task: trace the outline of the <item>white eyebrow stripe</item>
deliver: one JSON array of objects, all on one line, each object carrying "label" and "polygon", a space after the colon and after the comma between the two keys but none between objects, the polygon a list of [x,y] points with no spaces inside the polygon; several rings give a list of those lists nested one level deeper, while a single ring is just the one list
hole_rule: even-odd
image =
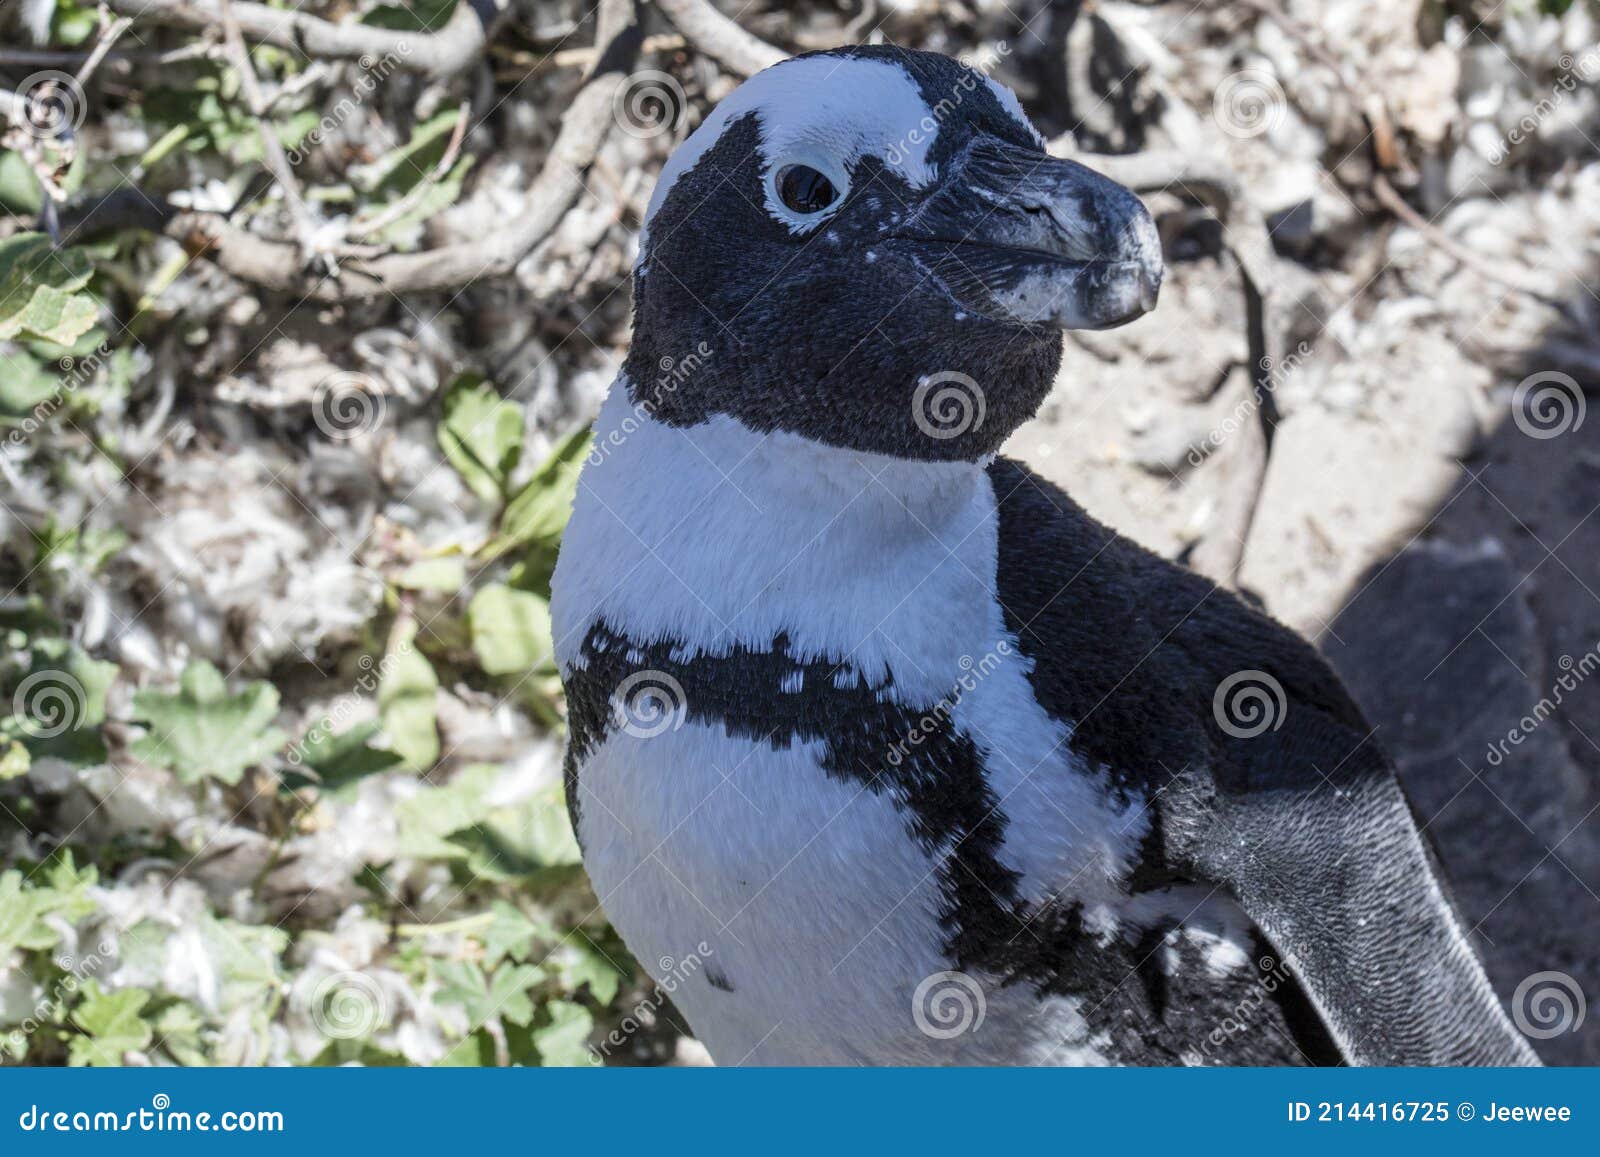
[{"label": "white eyebrow stripe", "polygon": [[1047,147],[1047,141],[1037,130],[1024,110],[1016,94],[1006,85],[996,80],[991,76],[985,75],[985,80],[1003,108],[1030,136],[1041,147]]},{"label": "white eyebrow stripe", "polygon": [[716,106],[697,129],[675,151],[664,166],[650,200],[640,240],[640,256],[646,251],[648,226],[676,181],[699,163],[738,117],[754,111],[760,127],[763,172],[791,155],[827,151],[846,165],[869,153],[891,159],[891,166],[918,188],[929,183],[935,176],[927,158],[937,136],[937,126],[914,78],[900,64],[876,60],[816,56],[785,60],[749,79]]}]

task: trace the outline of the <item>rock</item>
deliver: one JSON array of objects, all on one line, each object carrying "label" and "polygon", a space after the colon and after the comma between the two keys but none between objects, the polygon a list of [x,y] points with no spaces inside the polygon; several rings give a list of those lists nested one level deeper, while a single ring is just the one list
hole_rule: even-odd
[{"label": "rock", "polygon": [[[1600,883],[1600,829],[1583,824],[1591,788],[1569,754],[1559,722],[1549,714],[1554,700],[1568,696],[1559,683],[1544,685],[1536,618],[1521,592],[1523,579],[1497,540],[1487,540],[1473,548],[1432,541],[1411,545],[1375,570],[1331,626],[1323,645],[1392,755],[1427,833],[1432,836],[1455,896],[1500,996],[1507,1001],[1527,977],[1550,970],[1565,973],[1586,993],[1600,994],[1600,959],[1593,950],[1593,931],[1600,908],[1592,888]],[[1532,1043],[1552,1063],[1600,1063],[1600,1023]],[[1600,681],[1599,651],[1585,664]],[[1566,682],[1578,679],[1576,662]]]}]

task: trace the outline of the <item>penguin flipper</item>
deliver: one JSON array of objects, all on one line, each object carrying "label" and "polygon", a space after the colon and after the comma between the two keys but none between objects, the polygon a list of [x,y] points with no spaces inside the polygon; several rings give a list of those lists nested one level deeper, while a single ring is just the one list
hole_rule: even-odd
[{"label": "penguin flipper", "polygon": [[[1538,1065],[1539,1060],[1505,1015],[1471,946],[1461,919],[1438,879],[1392,766],[1374,742],[1317,709],[1289,700],[1279,730],[1222,742],[1209,799],[1176,804],[1168,823],[1193,835],[1185,850],[1196,874],[1225,886],[1277,949],[1349,1063],[1361,1065]],[[1348,753],[1335,767],[1328,753]]]},{"label": "penguin flipper", "polygon": [[[1230,892],[1278,950],[1345,1058],[1354,1065],[1535,1064],[1539,1061],[1503,1012],[1432,863],[1395,772],[1339,678],[1309,642],[1206,579],[1161,558],[1098,523],[1059,488],[1003,456],[989,467],[999,513],[998,588],[1007,626],[1034,667],[1030,675],[1037,700],[1052,717],[1072,725],[1072,750],[1151,802],[1151,833],[1139,865],[1151,887],[1176,880],[1207,880]],[[1233,676],[1265,674],[1282,698],[1267,726],[1227,732],[1220,725],[1215,692]]]}]

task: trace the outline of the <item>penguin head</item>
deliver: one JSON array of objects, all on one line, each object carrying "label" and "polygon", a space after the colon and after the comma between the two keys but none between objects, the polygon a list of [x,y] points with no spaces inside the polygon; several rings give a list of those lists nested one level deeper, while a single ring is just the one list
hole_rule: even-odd
[{"label": "penguin head", "polygon": [[1134,193],[1077,163],[1051,157],[1011,92],[974,69],[941,55],[889,47],[857,48],[792,57],[755,75],[722,101],[665,164],[647,212],[635,274],[635,327],[626,371],[635,402],[667,422],[687,426],[727,413],[759,432],[783,430],[839,447],[912,459],[977,461],[1038,409],[1059,367],[1063,329],[1119,326],[1154,307],[1163,270],[1154,221]]}]

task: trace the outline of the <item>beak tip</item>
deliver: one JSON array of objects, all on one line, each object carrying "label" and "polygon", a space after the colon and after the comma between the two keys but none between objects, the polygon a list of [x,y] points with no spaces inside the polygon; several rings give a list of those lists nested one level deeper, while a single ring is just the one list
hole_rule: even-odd
[{"label": "beak tip", "polygon": [[1163,278],[1163,269],[1157,265],[1145,270],[1141,276],[1140,293],[1140,304],[1143,311],[1147,313],[1153,311],[1157,303]]}]

